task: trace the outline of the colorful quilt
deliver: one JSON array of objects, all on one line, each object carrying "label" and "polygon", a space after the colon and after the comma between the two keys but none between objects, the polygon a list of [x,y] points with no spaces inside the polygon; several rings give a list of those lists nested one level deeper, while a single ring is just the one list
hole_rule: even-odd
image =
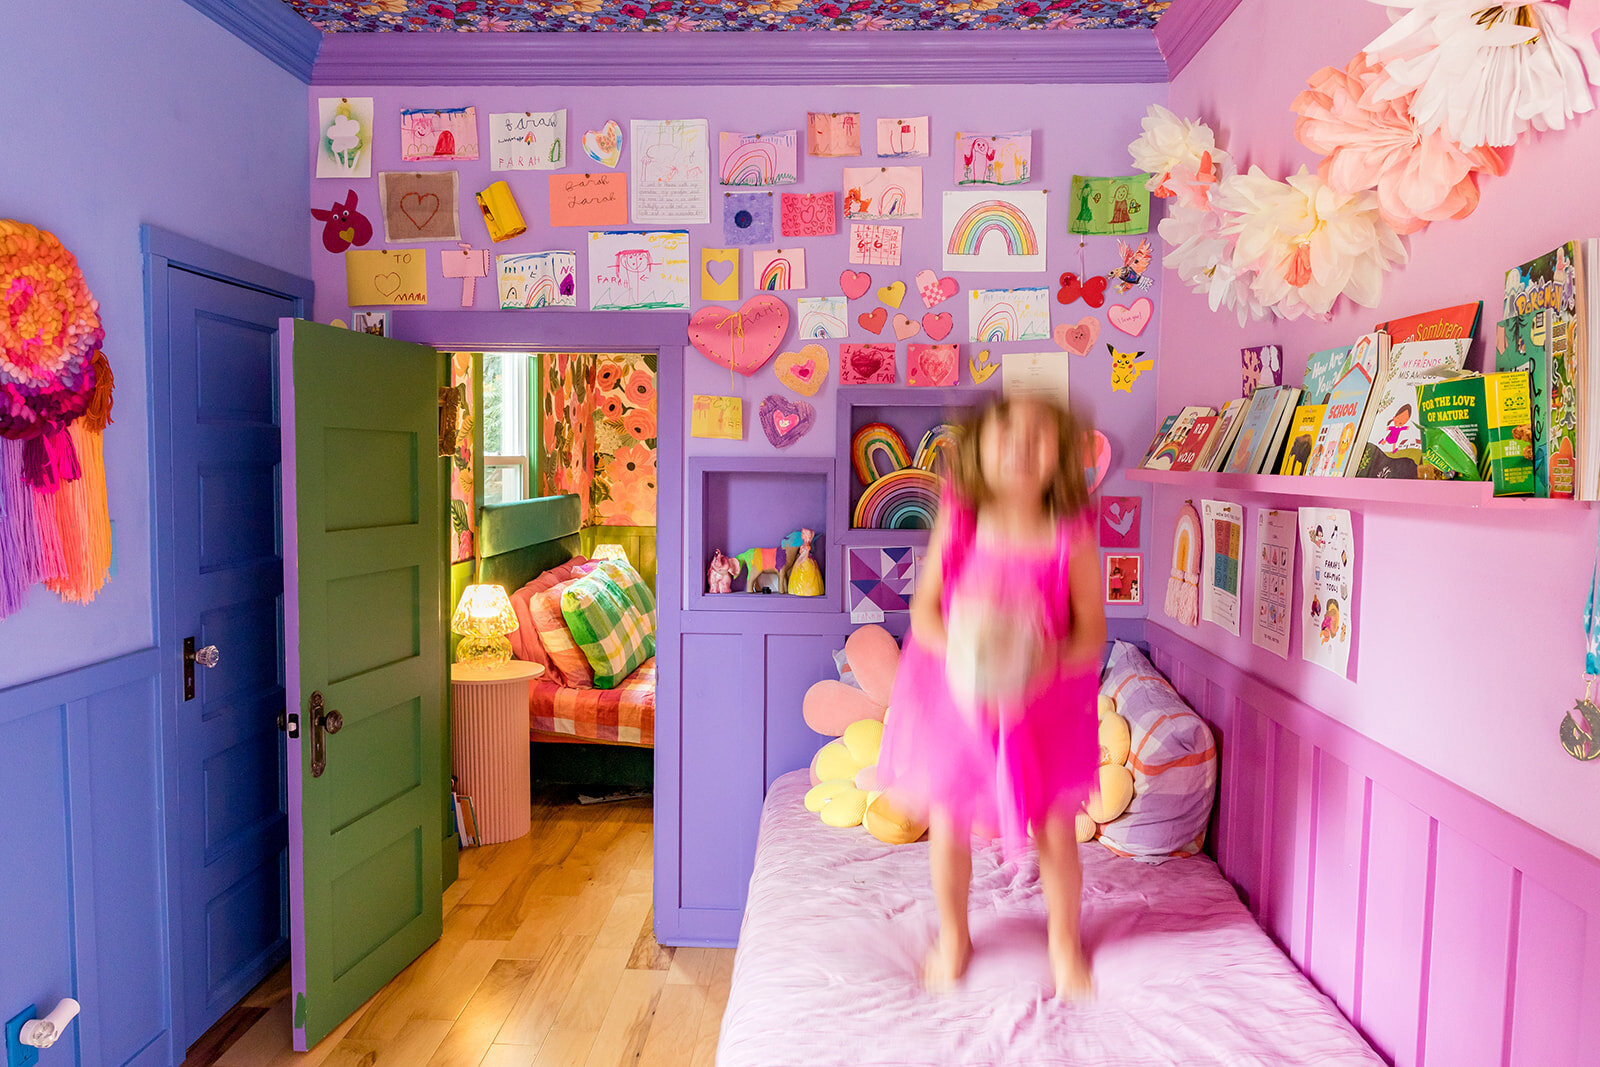
[{"label": "colorful quilt", "polygon": [[654,742],[656,660],[652,657],[611,690],[567,688],[541,677],[531,683],[530,710],[530,738],[538,741],[552,734],[577,740],[652,747]]}]

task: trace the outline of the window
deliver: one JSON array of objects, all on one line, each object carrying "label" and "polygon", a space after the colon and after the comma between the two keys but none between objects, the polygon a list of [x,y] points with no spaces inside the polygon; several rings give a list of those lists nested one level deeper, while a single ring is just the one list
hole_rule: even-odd
[{"label": "window", "polygon": [[530,462],[533,422],[530,417],[534,356],[528,353],[485,353],[482,358],[483,395],[482,428],[484,476],[483,503],[488,504],[516,502],[531,497],[533,471]]}]

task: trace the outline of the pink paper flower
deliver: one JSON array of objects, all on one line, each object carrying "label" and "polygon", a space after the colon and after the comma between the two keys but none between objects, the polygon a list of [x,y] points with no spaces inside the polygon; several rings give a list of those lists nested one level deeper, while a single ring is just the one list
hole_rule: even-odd
[{"label": "pink paper flower", "polygon": [[1310,88],[1296,96],[1291,108],[1298,113],[1295,130],[1300,143],[1324,156],[1318,172],[1334,191],[1347,195],[1374,189],[1383,219],[1399,234],[1413,233],[1435,220],[1466,217],[1477,207],[1479,196],[1476,174],[1481,171],[1497,176],[1506,172],[1510,150],[1487,147],[1463,148],[1439,128],[1424,131],[1411,112],[1415,93],[1381,100],[1379,91],[1390,82],[1383,65],[1371,62],[1365,53],[1358,53],[1344,70],[1326,67],[1310,78]]}]

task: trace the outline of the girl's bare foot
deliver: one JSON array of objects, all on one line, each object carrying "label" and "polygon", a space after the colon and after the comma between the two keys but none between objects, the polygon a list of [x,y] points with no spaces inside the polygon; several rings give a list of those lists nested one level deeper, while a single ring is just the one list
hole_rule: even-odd
[{"label": "girl's bare foot", "polygon": [[924,963],[924,984],[929,992],[940,993],[950,990],[964,977],[973,952],[970,936],[941,935],[938,941],[929,951]]},{"label": "girl's bare foot", "polygon": [[1080,944],[1075,940],[1069,945],[1062,945],[1052,942],[1049,950],[1055,987],[1055,996],[1057,1000],[1079,1001],[1091,999],[1095,994],[1090,966]]}]

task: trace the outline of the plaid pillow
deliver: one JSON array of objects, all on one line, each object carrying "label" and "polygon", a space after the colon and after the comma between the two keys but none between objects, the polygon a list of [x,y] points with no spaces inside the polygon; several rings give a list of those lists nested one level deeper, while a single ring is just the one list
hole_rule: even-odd
[{"label": "plaid pillow", "polygon": [[611,577],[597,568],[595,572],[574,581],[561,593],[561,610],[573,639],[586,658],[593,672],[595,689],[613,689],[655,653],[653,626]]},{"label": "plaid pillow", "polygon": [[656,602],[650,586],[630,563],[624,560],[608,560],[595,563],[594,571],[603,573],[610,578],[647,620],[653,635],[656,622]]},{"label": "plaid pillow", "polygon": [[561,595],[576,579],[572,579],[533,595],[529,602],[530,614],[536,635],[553,669],[551,679],[568,688],[587,689],[594,687],[592,672],[587,658],[575,643],[564,618],[561,605]]}]

